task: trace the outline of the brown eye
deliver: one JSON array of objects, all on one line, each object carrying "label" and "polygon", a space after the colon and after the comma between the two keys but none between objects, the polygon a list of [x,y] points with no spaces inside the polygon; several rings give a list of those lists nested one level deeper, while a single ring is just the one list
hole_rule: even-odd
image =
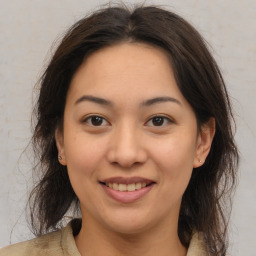
[{"label": "brown eye", "polygon": [[162,117],[156,117],[152,118],[152,124],[155,126],[162,126],[164,122],[164,118]]},{"label": "brown eye", "polygon": [[90,125],[91,126],[103,126],[108,125],[108,123],[103,117],[99,116],[98,116],[94,115],[96,116],[91,116],[85,119],[84,122]]},{"label": "brown eye", "polygon": [[96,126],[100,126],[103,122],[103,118],[98,116],[93,116],[92,118],[91,116],[91,121],[92,125]]},{"label": "brown eye", "polygon": [[147,123],[147,126],[160,127],[166,126],[167,125],[171,123],[173,123],[173,121],[169,118],[165,116],[154,116],[156,117],[152,117]]}]

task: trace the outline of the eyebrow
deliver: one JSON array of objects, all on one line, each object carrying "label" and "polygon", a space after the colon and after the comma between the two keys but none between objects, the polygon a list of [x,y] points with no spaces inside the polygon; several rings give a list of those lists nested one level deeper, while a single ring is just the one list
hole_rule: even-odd
[{"label": "eyebrow", "polygon": [[[85,101],[87,101],[95,103],[106,106],[111,106],[115,105],[110,101],[99,97],[97,97],[90,95],[84,95],[77,100],[76,99],[75,105]],[[177,103],[178,105],[182,105],[180,101],[172,97],[162,96],[163,97],[158,97],[152,98],[142,102],[140,105],[143,106],[149,106],[160,103],[169,102]]]},{"label": "eyebrow", "polygon": [[96,103],[102,105],[108,106],[112,106],[114,104],[111,101],[101,98],[89,95],[85,95],[81,97],[77,100],[76,99],[75,105],[82,102],[87,101]]},{"label": "eyebrow", "polygon": [[169,102],[177,103],[178,105],[182,105],[180,101],[172,97],[169,97],[165,96],[163,97],[157,97],[143,101],[141,105],[144,106],[151,106],[151,105],[160,103]]}]

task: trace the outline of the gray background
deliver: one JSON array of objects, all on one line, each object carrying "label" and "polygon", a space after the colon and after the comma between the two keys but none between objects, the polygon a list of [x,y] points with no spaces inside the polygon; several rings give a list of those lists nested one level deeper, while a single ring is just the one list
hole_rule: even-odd
[{"label": "gray background", "polygon": [[[31,161],[33,157],[29,150],[22,154],[29,141],[31,134],[30,124],[33,99],[36,94],[34,86],[48,61],[56,43],[66,29],[86,13],[107,1],[83,0],[0,0],[0,203],[0,247],[32,237],[26,225],[24,210],[31,181]],[[231,235],[231,243],[230,254],[235,256],[242,255],[255,256],[256,206],[255,202],[256,194],[256,163],[255,159],[256,145],[256,98],[256,0],[183,0],[179,1],[165,0],[145,1],[147,3],[162,4],[181,15],[189,21],[200,31],[210,44],[212,52],[220,66],[231,95],[237,121],[237,132],[236,137],[241,153],[240,180],[235,199],[230,229]],[[137,3],[141,1],[129,1],[129,3]]]}]

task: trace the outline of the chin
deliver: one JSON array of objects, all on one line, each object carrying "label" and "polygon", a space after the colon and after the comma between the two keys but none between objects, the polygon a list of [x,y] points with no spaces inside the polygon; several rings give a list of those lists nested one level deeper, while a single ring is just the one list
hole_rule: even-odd
[{"label": "chin", "polygon": [[114,214],[115,218],[113,219],[114,218],[109,219],[107,223],[105,221],[105,224],[109,230],[113,231],[113,232],[125,235],[139,234],[143,233],[147,231],[154,226],[154,222],[156,222],[152,220],[152,216],[151,218],[143,214],[141,215],[137,213],[131,214]]},{"label": "chin", "polygon": [[129,222],[128,221],[125,225],[120,223],[116,223],[114,224],[110,227],[111,231],[117,233],[121,235],[125,235],[129,236],[130,235],[141,234],[145,232],[149,229],[149,225],[144,224],[140,223],[133,224]]}]

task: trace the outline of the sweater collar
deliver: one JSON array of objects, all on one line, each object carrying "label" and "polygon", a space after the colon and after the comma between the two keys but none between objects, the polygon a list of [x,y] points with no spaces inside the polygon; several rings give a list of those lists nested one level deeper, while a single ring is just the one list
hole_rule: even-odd
[{"label": "sweater collar", "polygon": [[[63,251],[64,256],[81,256],[76,245],[74,237],[74,233],[77,233],[77,229],[80,220],[75,219],[71,221],[70,221],[68,225],[64,228],[62,229],[61,234],[61,244]],[[205,256],[207,255],[204,241],[201,234],[197,232],[196,231],[193,235],[188,248],[187,256]]]}]

